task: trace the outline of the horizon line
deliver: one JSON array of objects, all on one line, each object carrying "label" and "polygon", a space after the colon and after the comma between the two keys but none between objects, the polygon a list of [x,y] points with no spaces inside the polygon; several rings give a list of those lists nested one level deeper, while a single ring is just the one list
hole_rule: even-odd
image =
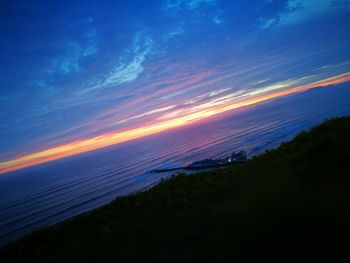
[{"label": "horizon line", "polygon": [[306,91],[311,89],[334,85],[344,83],[350,81],[350,72],[309,83],[270,93],[264,92],[265,94],[227,103],[223,105],[216,106],[206,109],[202,109],[196,112],[164,121],[156,122],[155,123],[122,131],[118,131],[106,133],[86,139],[77,140],[32,153],[26,154],[11,160],[0,162],[0,174],[8,173],[30,167],[53,161],[103,148],[155,134],[176,128],[186,126],[205,119],[231,110],[245,107],[281,97]]}]

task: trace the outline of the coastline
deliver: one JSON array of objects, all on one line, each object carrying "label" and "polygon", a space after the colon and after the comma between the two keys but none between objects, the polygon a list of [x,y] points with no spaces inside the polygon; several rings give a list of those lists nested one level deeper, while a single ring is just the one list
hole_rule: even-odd
[{"label": "coastline", "polygon": [[[211,244],[210,239],[219,238],[218,233],[238,231],[239,240],[225,234],[219,242],[222,248],[215,245],[208,250],[208,259],[219,251],[228,249],[227,244],[236,244],[242,251],[237,254],[243,256],[245,248],[235,242],[251,242],[255,253],[259,252],[256,246],[260,235],[269,233],[266,237],[268,241],[265,249],[280,249],[285,252],[295,248],[299,255],[307,252],[314,253],[317,247],[327,245],[333,252],[333,247],[342,245],[344,235],[348,233],[346,201],[346,194],[350,187],[349,181],[342,171],[347,165],[350,124],[350,118],[337,118],[300,134],[293,140],[252,160],[246,164],[238,166],[231,166],[189,176],[181,174],[163,182],[146,191],[119,198],[107,205],[48,228],[37,231],[1,248],[0,257],[5,263],[15,259],[26,259],[30,262],[52,262],[48,259],[56,258],[60,262],[75,262],[81,255],[87,262],[97,258],[109,259],[114,256],[121,260],[136,247],[141,250],[139,257],[154,246],[153,241],[165,251],[157,251],[157,258],[163,258],[168,252],[180,261],[180,256],[189,258],[198,257],[197,251],[198,243],[202,247]],[[295,241],[307,242],[309,251],[297,245]],[[239,235],[248,233],[254,238],[247,239]],[[309,240],[309,234],[316,235],[319,240]],[[281,248],[274,240],[278,237],[282,239]],[[204,241],[200,238],[202,229],[206,229]],[[185,242],[186,247],[179,245],[179,241]],[[186,233],[188,227],[195,230]],[[146,256],[146,262],[154,258]],[[295,230],[299,236],[292,236]],[[138,254],[130,257],[138,259]],[[73,252],[71,259],[66,257]],[[234,226],[242,228],[243,233]],[[178,250],[178,257],[173,253]],[[186,243],[189,237],[192,242]],[[148,238],[153,242],[147,243]],[[264,228],[272,232],[265,232]]]}]

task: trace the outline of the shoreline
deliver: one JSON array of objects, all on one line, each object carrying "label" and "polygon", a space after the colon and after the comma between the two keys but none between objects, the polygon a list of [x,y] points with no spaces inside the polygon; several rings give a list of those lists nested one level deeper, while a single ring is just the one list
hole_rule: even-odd
[{"label": "shoreline", "polygon": [[[129,257],[135,258],[144,257],[146,262],[153,262],[145,253],[156,243],[158,256],[163,259],[172,250],[177,263],[186,252],[187,258],[201,258],[201,254],[196,254],[196,245],[205,246],[210,245],[210,240],[218,239],[217,243],[208,247],[209,258],[220,250],[224,254],[231,250],[227,246],[233,243],[235,253],[244,257],[248,255],[244,252],[249,247],[253,254],[258,252],[254,248],[259,239],[259,233],[263,234],[269,249],[285,252],[291,249],[297,254],[304,253],[296,244],[307,241],[308,236],[304,237],[305,229],[318,236],[318,240],[313,240],[316,250],[325,245],[329,247],[341,245],[343,235],[347,234],[345,217],[347,200],[344,196],[350,188],[350,183],[342,171],[347,165],[348,148],[349,144],[350,118],[337,118],[314,128],[309,132],[303,132],[291,141],[283,144],[277,148],[254,158],[243,165],[233,166],[197,173],[191,177],[181,173],[142,192],[117,198],[113,202],[91,211],[46,228],[36,231],[0,248],[0,258],[5,262],[15,259],[30,262],[52,262],[55,257],[60,262],[76,262],[81,255],[87,262],[94,261],[98,258],[106,260],[116,256],[122,261]],[[319,236],[325,229],[330,232],[325,236]],[[207,232],[208,224],[214,232]],[[284,242],[275,242],[275,236]],[[131,254],[136,248],[140,253]],[[194,230],[186,232],[187,226]],[[336,223],[337,229],[330,228]],[[322,200],[328,200],[330,206]],[[196,240],[187,244],[187,240]],[[207,238],[202,238],[204,232]],[[230,242],[225,241],[229,236]],[[180,246],[184,241],[185,247]],[[312,255],[314,250],[310,248]]]}]

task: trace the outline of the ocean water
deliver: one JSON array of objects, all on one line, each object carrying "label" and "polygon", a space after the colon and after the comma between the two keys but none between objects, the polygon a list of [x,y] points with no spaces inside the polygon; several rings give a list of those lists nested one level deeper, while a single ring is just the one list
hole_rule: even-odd
[{"label": "ocean water", "polygon": [[168,177],[172,173],[149,173],[153,169],[174,167],[186,165],[192,162],[207,158],[220,158],[230,155],[232,151],[245,150],[251,156],[262,153],[264,150],[276,147],[281,143],[291,139],[302,130],[307,130],[328,118],[350,115],[350,83],[321,88],[248,107],[227,113],[219,117],[215,117],[200,123],[110,147],[85,154],[64,159],[6,174],[0,175],[0,245],[4,244],[42,227],[53,224],[98,207],[111,201],[119,196],[134,193],[148,188],[156,184],[163,178]]}]

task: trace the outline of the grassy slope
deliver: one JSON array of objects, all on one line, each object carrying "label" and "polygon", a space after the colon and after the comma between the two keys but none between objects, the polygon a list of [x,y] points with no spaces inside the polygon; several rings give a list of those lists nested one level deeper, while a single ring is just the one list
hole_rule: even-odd
[{"label": "grassy slope", "polygon": [[162,183],[148,191],[132,196],[120,198],[106,206],[52,228],[41,230],[7,246],[0,253],[0,262],[102,262],[106,261],[125,262],[137,260],[141,262],[176,262],[210,260],[215,262],[232,260],[257,262],[275,259],[284,262],[295,259],[299,261],[323,259],[328,256],[333,260],[345,253],[349,249],[350,219],[350,175],[349,171],[350,155],[350,118],[341,118],[329,121],[307,133],[302,133],[290,142],[283,144],[279,148],[254,159],[245,165],[221,169],[192,176],[180,175]]}]

